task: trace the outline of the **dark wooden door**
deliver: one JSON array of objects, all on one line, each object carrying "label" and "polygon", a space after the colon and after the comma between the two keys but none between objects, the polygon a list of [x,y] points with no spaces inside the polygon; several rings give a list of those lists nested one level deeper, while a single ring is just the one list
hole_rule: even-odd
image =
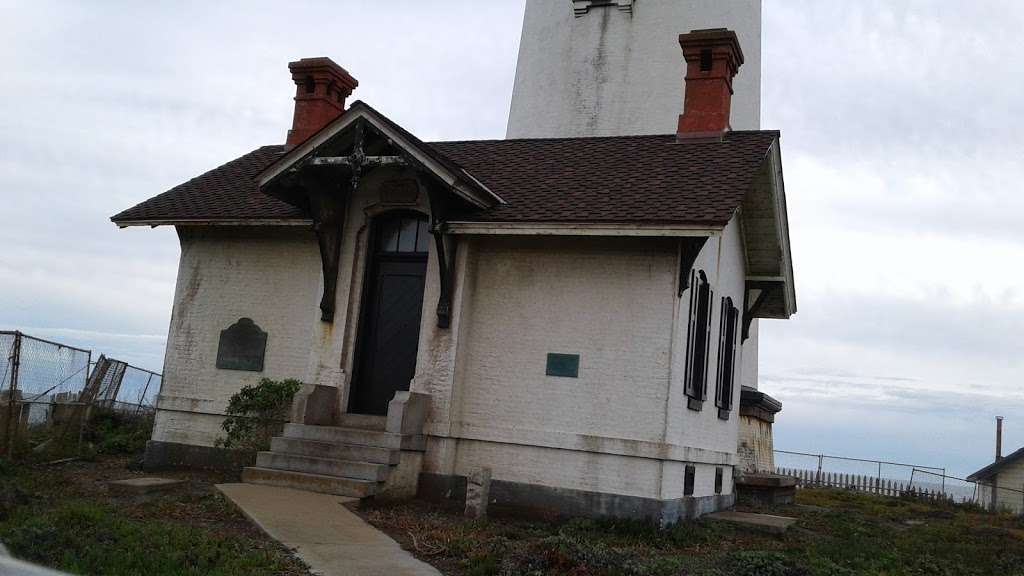
[{"label": "dark wooden door", "polygon": [[377,222],[374,244],[364,296],[364,301],[357,368],[354,376],[349,408],[350,412],[384,415],[396,391],[407,390],[415,371],[427,263],[428,229],[425,220],[417,216],[405,215],[388,218]]}]

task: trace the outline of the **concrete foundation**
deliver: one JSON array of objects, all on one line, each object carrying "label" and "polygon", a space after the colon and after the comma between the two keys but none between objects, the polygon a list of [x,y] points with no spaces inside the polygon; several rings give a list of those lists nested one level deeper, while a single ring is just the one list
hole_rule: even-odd
[{"label": "concrete foundation", "polygon": [[247,453],[229,449],[151,440],[147,442],[143,463],[143,469],[148,472],[167,469],[184,468],[191,468],[240,472],[242,468],[252,464],[255,456]]},{"label": "concrete foundation", "polygon": [[[669,525],[682,520],[694,519],[709,513],[731,508],[735,502],[735,494],[727,494],[666,500],[561,488],[496,480],[492,480],[490,486],[489,508],[495,510],[549,517],[585,517],[594,518],[609,517],[651,520],[663,525]],[[451,502],[464,505],[468,480],[465,476],[450,476],[424,473],[420,475],[417,497],[436,502]]]}]

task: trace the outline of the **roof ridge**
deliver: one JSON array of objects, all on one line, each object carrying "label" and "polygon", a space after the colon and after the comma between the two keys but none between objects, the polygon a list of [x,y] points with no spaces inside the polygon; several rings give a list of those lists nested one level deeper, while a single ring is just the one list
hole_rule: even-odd
[{"label": "roof ridge", "polygon": [[[500,138],[475,140],[471,139],[445,140],[425,142],[430,145],[439,144],[484,143],[511,142],[533,142],[556,141],[582,141],[605,140],[649,139],[662,138],[676,138],[675,132],[668,134],[647,134],[625,135],[582,136],[568,137],[547,137],[525,138]],[[727,135],[737,135],[760,134],[780,136],[781,130],[760,130],[730,130]]]}]

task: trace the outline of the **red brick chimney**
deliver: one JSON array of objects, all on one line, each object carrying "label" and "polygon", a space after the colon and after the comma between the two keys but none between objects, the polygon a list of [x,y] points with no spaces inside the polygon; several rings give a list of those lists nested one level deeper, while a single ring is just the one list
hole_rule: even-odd
[{"label": "red brick chimney", "polygon": [[696,30],[678,36],[687,67],[683,113],[678,120],[677,136],[681,138],[706,137],[716,137],[730,129],[730,114],[732,90],[732,80],[743,63],[743,56],[736,33],[723,28]]},{"label": "red brick chimney", "polygon": [[358,85],[357,81],[345,70],[330,59],[325,57],[307,58],[289,63],[289,69],[296,86],[295,107],[292,127],[287,136],[286,147],[290,148],[304,141],[336,118],[344,111],[346,99]]}]

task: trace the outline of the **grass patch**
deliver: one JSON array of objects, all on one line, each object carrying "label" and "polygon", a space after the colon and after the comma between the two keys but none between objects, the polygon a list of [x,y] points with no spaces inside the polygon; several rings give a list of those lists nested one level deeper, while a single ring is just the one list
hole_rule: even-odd
[{"label": "grass patch", "polygon": [[704,520],[681,523],[664,530],[645,522],[609,520],[535,521],[501,518],[486,522],[465,520],[456,512],[418,503],[407,503],[364,510],[367,519],[393,536],[414,553],[448,573],[464,575],[607,576],[615,575],[770,576],[939,576],[1024,575],[1024,522],[1020,518],[983,512],[978,507],[921,501],[908,498],[888,498],[838,490],[803,490],[798,493],[798,506],[781,507],[766,512],[796,517],[799,523],[782,537]]},{"label": "grass patch", "polygon": [[63,503],[52,509],[41,512],[27,510],[14,515],[0,527],[0,537],[16,557],[79,574],[145,574],[149,576],[184,574],[228,575],[233,574],[278,574],[287,567],[273,550],[251,550],[238,537],[208,534],[204,531],[164,522],[126,518],[107,504],[80,500]]},{"label": "grass patch", "polygon": [[24,463],[0,466],[0,539],[15,557],[75,574],[134,575],[157,576],[180,574],[226,575],[241,574],[267,575],[286,574],[309,574],[303,565],[283,548],[250,525],[206,480],[192,478],[180,491],[148,496],[112,496],[105,490],[105,481],[139,475],[126,467],[135,456],[100,457],[94,462],[79,461],[57,466]]}]

